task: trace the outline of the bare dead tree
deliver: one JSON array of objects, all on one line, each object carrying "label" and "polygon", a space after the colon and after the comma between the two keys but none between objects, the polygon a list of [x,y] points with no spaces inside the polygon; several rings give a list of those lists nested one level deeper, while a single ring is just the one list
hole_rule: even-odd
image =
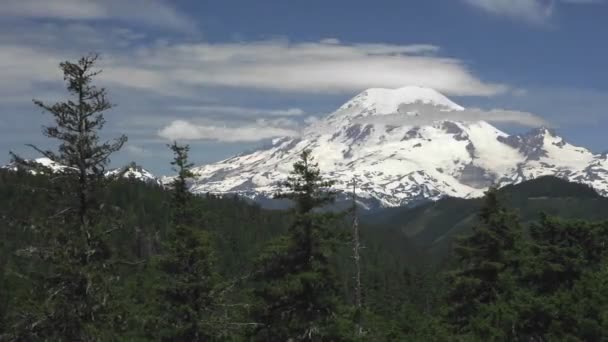
[{"label": "bare dead tree", "polygon": [[355,269],[354,282],[355,280],[354,297],[354,301],[356,312],[355,332],[357,336],[361,336],[363,332],[361,321],[362,307],[362,292],[360,259],[361,259],[360,253],[361,245],[360,243],[359,226],[357,211],[356,194],[356,179],[353,179],[352,202],[352,213],[353,217],[352,230],[352,243],[353,257]]}]

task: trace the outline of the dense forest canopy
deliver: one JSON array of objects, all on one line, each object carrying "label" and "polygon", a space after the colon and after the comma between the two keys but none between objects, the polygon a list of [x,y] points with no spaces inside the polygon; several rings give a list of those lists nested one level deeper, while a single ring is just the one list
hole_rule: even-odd
[{"label": "dense forest canopy", "polygon": [[597,341],[608,337],[608,266],[605,246],[608,241],[607,200],[585,186],[547,177],[500,189],[490,189],[483,199],[446,199],[412,208],[386,209],[369,215],[353,210],[322,210],[332,205],[336,194],[308,151],[303,150],[278,198],[287,198],[295,204],[289,210],[265,210],[241,198],[190,194],[187,184],[190,177],[189,146],[175,142],[168,147],[174,152],[173,166],[177,175],[168,187],[127,179],[106,177],[104,171],[112,153],[119,150],[127,137],[104,143],[98,138],[104,122],[103,112],[111,106],[104,89],[94,87],[96,55],[61,64],[71,99],[51,105],[36,101],[55,121],[42,132],[60,143],[56,152],[34,147],[46,157],[68,167],[56,172],[14,156],[17,170],[0,170],[0,341],[112,341],[116,340],[263,341]]}]

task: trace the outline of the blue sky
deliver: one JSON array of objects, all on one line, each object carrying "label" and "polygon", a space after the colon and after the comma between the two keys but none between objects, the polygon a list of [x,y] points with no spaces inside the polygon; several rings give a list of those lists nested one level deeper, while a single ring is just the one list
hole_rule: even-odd
[{"label": "blue sky", "polygon": [[8,161],[8,150],[34,156],[24,145],[31,142],[45,147],[50,144],[39,132],[48,119],[31,102],[32,97],[54,102],[65,97],[57,63],[94,51],[102,54],[100,84],[106,86],[116,107],[106,115],[108,122],[105,133],[109,138],[122,132],[130,137],[128,145],[113,160],[114,167],[133,160],[157,173],[169,173],[170,155],[164,145],[172,138],[181,138],[192,145],[192,160],[197,163],[211,162],[257,147],[276,135],[295,135],[308,122],[330,112],[367,87],[433,86],[463,106],[487,110],[489,121],[516,111],[537,119],[497,126],[511,132],[521,132],[540,122],[553,127],[570,142],[598,151],[608,150],[608,48],[608,3],[597,0],[383,0],[371,1],[347,0],[174,1],[146,0],[3,0],[0,12],[0,150],[7,151],[1,161]]}]

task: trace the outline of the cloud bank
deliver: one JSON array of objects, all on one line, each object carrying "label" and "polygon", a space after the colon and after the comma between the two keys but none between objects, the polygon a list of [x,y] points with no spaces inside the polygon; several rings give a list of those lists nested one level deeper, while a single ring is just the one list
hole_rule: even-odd
[{"label": "cloud bank", "polygon": [[[307,129],[318,130],[325,128],[331,133],[334,127],[313,126],[320,121],[315,117],[309,117],[301,122],[286,118],[270,119],[259,119],[252,123],[246,123],[235,126],[218,125],[217,123],[196,123],[186,120],[175,120],[157,132],[159,137],[170,140],[207,140],[223,142],[253,142],[276,137],[291,136],[298,136]],[[373,115],[355,119],[354,123],[387,125],[391,126],[419,126],[430,125],[436,122],[446,120],[464,122],[474,122],[485,121],[495,123],[511,124],[528,127],[551,126],[545,120],[533,113],[500,109],[484,110],[475,108],[452,111],[441,107],[425,104],[407,104],[400,107],[398,113],[383,115]],[[310,125],[305,129],[303,125]]]},{"label": "cloud bank", "polygon": [[412,105],[402,105],[399,109],[399,113],[386,115],[366,117],[359,119],[358,122],[365,123],[378,123],[396,126],[403,125],[418,126],[429,125],[435,122],[445,120],[465,122],[474,122],[485,121],[493,123],[513,124],[521,126],[529,127],[550,126],[550,124],[537,115],[527,112],[499,109],[486,110],[475,108],[468,108],[458,111],[447,111],[440,107],[423,104],[414,104]]},{"label": "cloud bank", "polygon": [[175,120],[165,127],[158,131],[158,135],[163,138],[170,140],[207,140],[225,142],[253,142],[276,137],[291,136],[296,136],[300,134],[299,130],[283,123],[279,122],[263,120],[258,120],[254,123],[235,127],[203,124],[196,124],[192,122],[184,120]]},{"label": "cloud bank", "polygon": [[192,19],[176,10],[163,0],[105,0],[101,1],[93,0],[3,0],[0,9],[0,17],[11,18],[26,18],[91,21],[113,20],[180,31],[191,32],[196,32],[196,24]]},{"label": "cloud bank", "polygon": [[103,51],[101,65],[104,70],[99,79],[109,86],[117,86],[158,95],[193,99],[199,97],[203,88],[230,88],[301,94],[352,94],[371,87],[397,88],[407,85],[416,85],[434,88],[447,95],[472,96],[491,96],[509,91],[509,85],[481,80],[462,60],[440,56],[440,47],[423,44],[402,45],[369,43],[350,44],[331,39],[320,42],[292,42],[286,39],[231,43],[149,41],[133,30],[117,27],[110,31],[101,33],[93,27],[85,24],[54,24],[43,30],[19,30],[0,24],[1,29],[8,33],[0,34],[0,67],[9,72],[10,84],[0,86],[0,97],[10,90],[20,93],[33,93],[37,83],[59,80],[57,66],[59,61],[76,58],[84,51]]},{"label": "cloud bank", "polygon": [[189,106],[183,105],[181,106],[175,106],[174,109],[179,112],[184,112],[192,114],[196,114],[208,117],[230,117],[234,118],[279,117],[295,117],[305,115],[305,111],[299,108],[275,109],[265,109],[234,106],[214,105],[201,105]]},{"label": "cloud bank", "polygon": [[[118,73],[129,70],[133,76],[130,86],[138,84],[154,84],[162,79],[167,84],[166,88],[204,86],[245,88],[287,92],[320,93],[350,93],[373,87],[397,88],[406,85],[419,85],[433,88],[449,95],[464,95],[489,96],[508,91],[507,85],[483,81],[473,75],[462,61],[438,56],[439,47],[429,45],[347,44],[334,41],[293,43],[287,40],[273,40],[242,43],[206,43],[178,44],[138,49],[133,56],[116,56],[112,58],[113,69]],[[109,76],[109,81],[124,82],[120,78]]]}]

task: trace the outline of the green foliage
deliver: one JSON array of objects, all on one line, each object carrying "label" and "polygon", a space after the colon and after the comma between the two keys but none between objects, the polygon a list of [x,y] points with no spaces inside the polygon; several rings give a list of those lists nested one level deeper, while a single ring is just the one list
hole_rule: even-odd
[{"label": "green foliage", "polygon": [[218,282],[217,275],[214,269],[214,258],[209,231],[199,228],[200,221],[196,219],[202,215],[194,212],[193,195],[187,190],[187,179],[192,177],[188,155],[189,147],[174,143],[170,146],[175,156],[173,163],[177,176],[173,182],[172,189],[173,196],[172,201],[171,228],[162,253],[158,258],[157,265],[160,272],[158,295],[159,318],[156,324],[162,327],[160,333],[162,340],[171,341],[179,340],[188,341],[206,341],[218,336],[217,299],[214,294]]},{"label": "green foliage", "polygon": [[480,224],[474,226],[471,234],[458,241],[454,249],[455,254],[459,263],[459,267],[449,275],[450,288],[447,297],[447,320],[457,334],[464,334],[473,333],[488,339],[508,338],[509,334],[508,326],[504,321],[510,321],[508,313],[504,313],[497,304],[505,297],[512,295],[512,282],[513,272],[518,266],[518,250],[521,240],[519,223],[516,215],[506,209],[499,203],[498,194],[494,188],[486,192],[485,203],[479,214]]},{"label": "green foliage", "polygon": [[[412,208],[388,208],[362,217],[362,223],[381,229],[398,231],[407,237],[409,250],[417,250],[407,262],[411,265],[441,265],[447,261],[451,261],[452,248],[458,236],[469,233],[474,225],[479,222],[478,213],[483,204],[483,199],[444,198],[435,202],[424,203]],[[604,220],[608,219],[608,198],[599,196],[594,190],[583,184],[573,183],[555,177],[547,176],[514,185],[506,186],[498,190],[504,205],[518,212],[523,229],[538,220],[539,213],[543,212],[550,216],[556,216],[567,219]],[[418,256],[421,252],[425,254],[424,259]]]},{"label": "green foliage", "polygon": [[552,339],[561,338],[573,340],[596,340],[601,336],[605,336],[607,292],[602,288],[606,283],[606,261],[607,254],[604,247],[607,241],[608,224],[603,222],[594,223],[577,220],[563,220],[543,215],[538,223],[530,227],[531,243],[529,251],[524,257],[523,270],[521,278],[521,297],[527,300],[517,302],[519,314],[517,330],[522,336],[540,339]]},{"label": "green foliage", "polygon": [[[419,253],[412,241],[398,231],[370,225],[362,226],[362,263],[364,311],[361,316],[364,334],[359,340],[396,341],[504,340],[504,331],[509,331],[521,340],[537,339],[552,340],[598,340],[598,336],[606,336],[607,293],[606,288],[606,256],[602,249],[606,242],[608,224],[601,222],[561,220],[546,215],[528,230],[526,243],[516,250],[517,270],[499,275],[499,287],[506,292],[490,304],[480,305],[469,321],[471,333],[455,335],[441,320],[446,291],[454,285],[440,276],[445,267],[462,268],[455,258],[438,268],[416,267]],[[189,200],[195,223],[184,245],[175,249],[184,255],[196,245],[202,248],[193,252],[214,275],[212,287],[221,293],[221,312],[202,310],[202,324],[215,320],[217,329],[210,330],[218,340],[246,340],[266,303],[259,297],[250,297],[250,293],[285,282],[286,277],[265,281],[253,260],[267,260],[273,269],[287,271],[290,263],[290,232],[295,222],[295,212],[267,211],[233,197],[192,196]],[[96,334],[112,333],[119,340],[142,341],[160,338],[161,334],[169,334],[163,323],[167,307],[160,292],[166,286],[176,286],[171,275],[160,268],[161,260],[172,255],[167,247],[174,239],[173,191],[129,180],[117,180],[102,190],[98,201],[116,210],[115,216],[120,216],[123,227],[107,237],[113,259],[140,261],[132,264],[113,264],[111,269],[116,281],[110,283],[114,312],[123,314],[112,330],[100,322],[93,325]],[[47,176],[0,171],[0,232],[2,239],[0,254],[4,259],[0,281],[2,301],[0,305],[9,321],[4,320],[3,331],[23,312],[42,310],[42,299],[31,296],[36,286],[30,274],[46,271],[46,264],[21,253],[30,246],[38,246],[42,237],[32,226],[32,222],[47,222],[47,218],[61,208],[63,202],[55,200],[55,193],[46,191],[54,185]],[[328,298],[334,302],[334,314],[324,321],[324,335],[337,340],[356,340],[353,323],[355,313],[352,306],[353,272],[350,245],[339,245],[328,257],[327,269],[334,275],[335,287]],[[331,223],[331,231],[346,231],[351,223],[328,217],[317,222]],[[100,224],[114,223],[113,217],[100,217]],[[293,294],[299,288],[279,287],[275,295],[286,289]],[[303,280],[292,276],[290,286]],[[256,279],[248,281],[250,274]]]},{"label": "green foliage", "polygon": [[259,325],[255,332],[256,340],[281,341],[290,339],[303,340],[329,340],[335,337],[334,318],[337,314],[338,296],[338,286],[330,261],[335,249],[335,215],[317,211],[333,201],[333,195],[330,190],[332,184],[322,179],[317,165],[313,161],[309,151],[304,151],[285,184],[286,192],[279,196],[293,201],[295,205],[294,221],[287,235],[279,238],[270,243],[258,259],[259,271],[255,278],[254,294],[259,302],[255,309],[254,318]]},{"label": "green foliage", "polygon": [[[82,57],[77,63],[66,62],[60,63],[67,85],[67,90],[75,99],[49,106],[39,101],[33,102],[51,114],[56,124],[45,128],[43,132],[47,137],[59,140],[58,152],[44,151],[34,148],[53,161],[66,166],[57,176],[53,177],[49,188],[39,190],[48,192],[47,199],[55,204],[55,212],[50,215],[26,220],[35,235],[35,243],[19,251],[21,256],[35,259],[43,266],[24,275],[31,280],[30,291],[19,310],[12,315],[9,339],[78,340],[101,340],[110,338],[119,327],[120,314],[113,297],[112,282],[117,280],[113,273],[114,266],[112,252],[106,236],[116,229],[106,224],[102,217],[105,208],[99,200],[99,193],[104,187],[104,169],[110,155],[121,148],[127,138],[123,137],[112,143],[99,143],[98,132],[104,125],[103,112],[113,106],[107,101],[105,90],[92,86],[92,79],[100,72],[92,70],[98,56]],[[23,167],[34,169],[40,173],[51,173],[46,169],[15,156],[15,161]]]},{"label": "green foliage", "polygon": [[[107,179],[102,175],[111,154],[120,148],[127,138],[100,143],[98,134],[104,123],[103,112],[113,106],[106,100],[105,90],[93,87],[95,56],[61,64],[69,92],[75,99],[52,105],[34,102],[52,114],[55,124],[44,129],[43,134],[60,142],[57,152],[38,150],[45,156],[68,167],[57,173],[14,156],[19,166],[17,171],[0,170],[0,340],[146,341],[150,340],[227,341],[277,341],[294,340],[337,341],[600,341],[608,337],[608,222],[591,221],[608,218],[608,201],[588,187],[549,177],[490,191],[483,200],[446,199],[416,207],[385,210],[362,218],[361,241],[362,309],[352,305],[355,268],[346,236],[351,224],[341,214],[330,213],[334,196],[331,182],[324,181],[308,150],[303,152],[279,197],[294,202],[291,211],[268,211],[236,197],[196,196],[187,191],[191,165],[188,160],[189,146],[169,145],[176,157],[172,163],[177,175],[170,189],[123,179]],[[470,232],[452,246],[455,235]],[[354,326],[363,326],[362,335]]]}]

